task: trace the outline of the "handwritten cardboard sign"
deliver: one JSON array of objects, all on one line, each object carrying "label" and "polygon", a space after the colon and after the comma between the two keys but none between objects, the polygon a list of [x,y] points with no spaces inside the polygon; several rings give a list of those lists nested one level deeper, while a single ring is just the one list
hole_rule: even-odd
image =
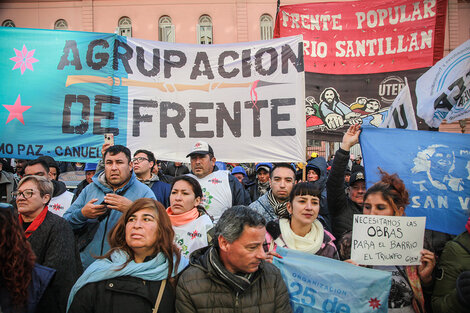
[{"label": "handwritten cardboard sign", "polygon": [[420,252],[423,248],[424,233],[426,217],[405,217],[385,216],[363,215],[354,215],[351,249],[351,259],[361,265],[420,265]]}]

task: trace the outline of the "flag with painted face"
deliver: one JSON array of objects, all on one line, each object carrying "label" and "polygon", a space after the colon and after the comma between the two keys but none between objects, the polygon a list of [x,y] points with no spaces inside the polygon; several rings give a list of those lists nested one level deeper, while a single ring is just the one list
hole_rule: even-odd
[{"label": "flag with painted face", "polygon": [[305,160],[305,121],[303,51],[301,36],[254,42],[217,45],[196,45],[171,43],[138,39],[113,34],[8,28],[0,28],[0,82],[3,87],[0,96],[0,156],[29,159],[46,154],[63,161],[76,161],[95,160],[101,157],[101,147],[106,133],[113,133],[115,144],[125,145],[133,151],[144,149],[152,151],[162,160],[184,161],[192,146],[201,139],[211,145],[218,160],[229,162],[285,162]]},{"label": "flag with painted face", "polygon": [[470,135],[427,131],[417,131],[402,129],[390,129],[364,127],[361,132],[360,140],[365,170],[367,189],[380,179],[378,167],[391,174],[396,173],[403,180],[408,191],[410,203],[405,209],[406,216],[426,216],[426,228],[450,234],[458,234],[462,232],[469,216],[470,202]]},{"label": "flag with painted face", "polygon": [[357,266],[336,260],[294,250],[277,247],[276,252],[280,254],[282,258],[274,257],[273,264],[279,268],[289,291],[291,304],[295,313],[345,312],[356,313],[373,313],[388,312],[388,300],[391,284],[391,273]]}]

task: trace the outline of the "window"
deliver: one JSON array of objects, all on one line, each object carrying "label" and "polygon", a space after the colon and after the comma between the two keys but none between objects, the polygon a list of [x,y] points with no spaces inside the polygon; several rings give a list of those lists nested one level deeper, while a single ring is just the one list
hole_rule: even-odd
[{"label": "window", "polygon": [[159,39],[160,41],[169,42],[175,42],[175,27],[176,26],[172,25],[172,21],[170,17],[168,16],[162,16],[159,20]]},{"label": "window", "polygon": [[269,14],[265,14],[261,16],[260,20],[261,40],[265,40],[272,39],[273,37],[273,21],[272,17]]},{"label": "window", "polygon": [[132,35],[132,23],[130,18],[126,17],[121,17],[118,23],[118,34],[122,36],[127,36],[131,37]]},{"label": "window", "polygon": [[209,15],[202,15],[199,19],[199,24],[198,22],[197,29],[198,43],[201,44],[212,44],[213,42],[213,32],[212,21]]},{"label": "window", "polygon": [[5,20],[2,24],[3,27],[16,27],[13,21],[11,20]]},{"label": "window", "polygon": [[68,25],[66,21],[64,19],[60,19],[56,21],[54,25],[54,29],[57,30],[66,30],[68,29]]}]

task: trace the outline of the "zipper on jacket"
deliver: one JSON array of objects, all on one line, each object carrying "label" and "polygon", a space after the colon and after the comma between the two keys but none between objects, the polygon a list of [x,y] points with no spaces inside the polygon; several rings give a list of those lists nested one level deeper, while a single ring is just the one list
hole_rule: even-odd
[{"label": "zipper on jacket", "polygon": [[236,293],[235,302],[235,308],[237,309],[239,306],[239,292]]}]

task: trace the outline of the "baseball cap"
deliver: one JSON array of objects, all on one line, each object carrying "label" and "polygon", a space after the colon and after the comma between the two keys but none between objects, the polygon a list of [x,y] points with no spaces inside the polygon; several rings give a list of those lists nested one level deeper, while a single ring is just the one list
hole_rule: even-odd
[{"label": "baseball cap", "polygon": [[350,179],[349,184],[352,185],[356,182],[360,180],[364,180],[365,182],[365,176],[363,172],[361,171],[357,171],[353,173],[352,172]]},{"label": "baseball cap", "polygon": [[240,173],[244,175],[245,176],[247,176],[245,169],[241,166],[237,166],[233,168],[231,173],[232,175],[234,174],[238,174]]},{"label": "baseball cap", "polygon": [[96,170],[97,167],[97,163],[86,163],[85,168],[84,170],[87,171],[92,171]]},{"label": "baseball cap", "polygon": [[269,173],[271,172],[272,168],[272,164],[270,163],[258,163],[256,166],[256,172],[257,172],[262,169]]},{"label": "baseball cap", "polygon": [[189,157],[196,154],[204,155],[206,154],[210,154],[214,155],[213,149],[212,148],[207,142],[201,141],[197,141],[192,148],[191,152],[185,157]]}]

